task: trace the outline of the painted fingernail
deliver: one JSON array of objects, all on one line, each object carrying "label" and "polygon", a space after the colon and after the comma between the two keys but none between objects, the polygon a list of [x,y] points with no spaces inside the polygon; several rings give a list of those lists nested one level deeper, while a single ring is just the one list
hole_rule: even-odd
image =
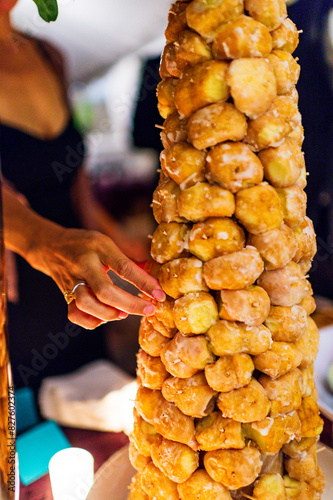
[{"label": "painted fingernail", "polygon": [[118,316],[118,319],[124,319],[128,317],[128,313],[127,313],[123,311],[121,311]]},{"label": "painted fingernail", "polygon": [[157,290],[159,289],[152,291],[152,296],[158,301],[164,301],[166,298],[166,294],[161,290]]},{"label": "painted fingernail", "polygon": [[155,310],[155,307],[153,305],[149,305],[144,308],[143,313],[145,315],[150,315],[154,314]]}]

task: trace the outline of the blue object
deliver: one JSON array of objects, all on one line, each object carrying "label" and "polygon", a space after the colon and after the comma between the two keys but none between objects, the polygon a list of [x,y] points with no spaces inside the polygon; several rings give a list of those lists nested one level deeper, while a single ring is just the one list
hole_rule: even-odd
[{"label": "blue object", "polygon": [[25,432],[17,438],[16,444],[19,462],[19,473],[21,481],[23,485],[28,485],[48,473],[48,465],[50,460],[55,453],[66,448],[71,447],[70,443],[57,423],[49,420],[39,424],[32,429]]},{"label": "blue object", "polygon": [[25,430],[30,428],[34,426],[39,423],[38,413],[37,410],[33,391],[27,387],[23,388],[17,389],[15,391],[16,421],[16,430],[18,434]]}]

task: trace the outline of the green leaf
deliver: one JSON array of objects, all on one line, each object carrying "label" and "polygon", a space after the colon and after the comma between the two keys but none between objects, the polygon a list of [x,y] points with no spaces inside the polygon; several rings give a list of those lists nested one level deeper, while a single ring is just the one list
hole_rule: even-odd
[{"label": "green leaf", "polygon": [[34,2],[37,6],[39,14],[43,20],[47,22],[54,21],[57,19],[58,13],[58,7],[57,0],[33,0]]}]

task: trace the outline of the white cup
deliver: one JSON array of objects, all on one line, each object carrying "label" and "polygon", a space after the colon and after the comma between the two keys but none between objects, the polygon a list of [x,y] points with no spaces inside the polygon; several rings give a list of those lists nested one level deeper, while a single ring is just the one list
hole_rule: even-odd
[{"label": "white cup", "polygon": [[52,490],[54,500],[85,500],[93,483],[94,477],[94,458],[89,452],[83,449],[71,447],[57,452],[51,459],[49,463],[49,471]]}]

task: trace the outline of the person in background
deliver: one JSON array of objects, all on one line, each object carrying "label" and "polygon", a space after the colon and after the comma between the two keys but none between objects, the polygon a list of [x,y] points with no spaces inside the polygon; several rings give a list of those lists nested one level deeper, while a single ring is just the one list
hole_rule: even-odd
[{"label": "person in background", "polygon": [[[98,328],[93,334],[87,331],[107,321],[125,318],[128,314],[148,315],[153,313],[155,307],[149,301],[133,296],[113,285],[106,271],[111,269],[155,300],[164,300],[165,295],[156,281],[127,257],[140,261],[146,257],[146,249],[128,238],[92,196],[83,169],[85,151],[81,134],[75,129],[67,97],[62,57],[56,49],[44,41],[38,41],[15,31],[10,23],[10,12],[18,0],[0,0],[0,149],[2,173],[5,180],[3,187],[4,227],[5,246],[17,254],[16,263],[18,292],[15,301],[8,304],[8,323],[10,338],[10,349],[15,385],[37,388],[45,376],[69,372],[90,361],[104,356],[103,332]],[[55,349],[55,339],[66,338],[65,347]],[[83,200],[74,205],[73,192]],[[82,229],[82,221],[89,225],[90,232]],[[80,325],[73,334],[72,322]],[[63,295],[69,301],[68,308]]]}]

